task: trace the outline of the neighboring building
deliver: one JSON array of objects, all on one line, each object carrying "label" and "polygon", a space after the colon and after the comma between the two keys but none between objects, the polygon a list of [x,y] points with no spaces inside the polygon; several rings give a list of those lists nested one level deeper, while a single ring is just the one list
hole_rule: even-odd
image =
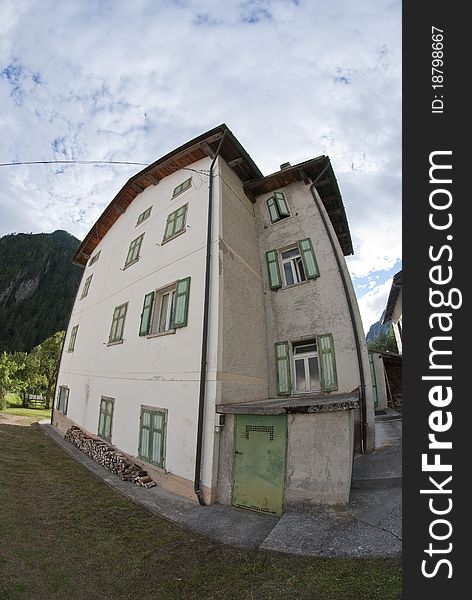
[{"label": "neighboring building", "polygon": [[341,197],[328,157],[321,156],[294,166],[283,164],[280,171],[264,177],[242,146],[224,124],[172,151],[130,179],[111,202],[81,244],[73,260],[86,268],[70,321],[60,367],[53,422],[64,432],[72,423],[108,441],[145,468],[159,485],[204,502],[220,502],[276,514],[299,504],[340,503],[348,501],[354,447],[374,448],[374,410],[368,356],[358,307],[343,255],[352,254],[352,245]]},{"label": "neighboring building", "polygon": [[399,355],[402,355],[402,272],[401,270],[394,275],[385,311],[382,320],[382,324],[384,324],[391,320]]}]

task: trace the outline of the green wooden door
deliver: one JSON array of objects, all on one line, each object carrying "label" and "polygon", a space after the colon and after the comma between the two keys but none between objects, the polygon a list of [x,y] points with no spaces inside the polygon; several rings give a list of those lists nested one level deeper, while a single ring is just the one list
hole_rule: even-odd
[{"label": "green wooden door", "polygon": [[283,511],[283,506],[287,437],[287,420],[286,415],[236,415],[235,420],[235,447],[233,497],[233,505],[256,511],[280,515]]}]

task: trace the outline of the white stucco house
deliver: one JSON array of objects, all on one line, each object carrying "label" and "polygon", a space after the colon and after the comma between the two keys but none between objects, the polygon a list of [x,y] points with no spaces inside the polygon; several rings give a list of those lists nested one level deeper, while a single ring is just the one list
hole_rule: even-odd
[{"label": "white stucco house", "polygon": [[84,267],[84,274],[72,312],[61,359],[52,422],[64,432],[73,424],[108,441],[145,468],[159,485],[204,503],[218,502],[279,515],[285,508],[306,504],[334,504],[348,501],[354,449],[369,451],[374,447],[374,413],[368,356],[359,311],[344,257],[354,252],[340,192],[328,157],[320,156],[293,166],[286,162],[276,173],[264,176],[226,125],[221,125],[170,152],[131,178],[109,204],[78,248],[73,261]]}]

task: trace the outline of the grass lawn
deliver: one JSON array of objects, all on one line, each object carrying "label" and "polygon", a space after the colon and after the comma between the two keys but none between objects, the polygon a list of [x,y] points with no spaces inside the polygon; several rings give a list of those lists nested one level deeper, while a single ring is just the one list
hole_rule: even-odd
[{"label": "grass lawn", "polygon": [[401,578],[400,561],[395,559],[354,560],[306,558],[259,551],[240,550],[214,542],[155,516],[111,490],[75,461],[42,432],[29,427],[0,423],[0,455],[3,459],[0,489],[0,600],[111,599],[165,600],[170,599],[248,599],[385,600],[400,598]]},{"label": "grass lawn", "polygon": [[23,408],[21,398],[17,395],[12,393],[6,394],[6,408],[2,411],[0,411],[0,424],[2,421],[1,414],[21,417],[25,417],[25,421],[32,424],[33,422],[51,418],[51,410],[38,409],[34,408]]}]

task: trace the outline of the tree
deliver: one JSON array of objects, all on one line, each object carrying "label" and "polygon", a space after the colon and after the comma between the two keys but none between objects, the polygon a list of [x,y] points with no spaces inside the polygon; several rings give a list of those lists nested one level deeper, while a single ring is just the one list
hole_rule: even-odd
[{"label": "tree", "polygon": [[4,351],[0,356],[0,410],[5,408],[5,396],[10,390],[13,384],[15,374],[18,369],[17,363],[13,360],[11,356]]},{"label": "tree", "polygon": [[368,342],[368,350],[374,352],[389,352],[398,353],[398,350],[392,326],[390,324],[390,328],[388,333],[381,333],[373,340]]},{"label": "tree", "polygon": [[46,397],[46,404],[45,408],[49,409],[51,405],[51,398],[56,381],[58,367],[65,331],[59,331],[45,340],[39,345],[34,348],[31,353],[38,362],[37,371],[38,375],[43,378],[43,385]]}]

